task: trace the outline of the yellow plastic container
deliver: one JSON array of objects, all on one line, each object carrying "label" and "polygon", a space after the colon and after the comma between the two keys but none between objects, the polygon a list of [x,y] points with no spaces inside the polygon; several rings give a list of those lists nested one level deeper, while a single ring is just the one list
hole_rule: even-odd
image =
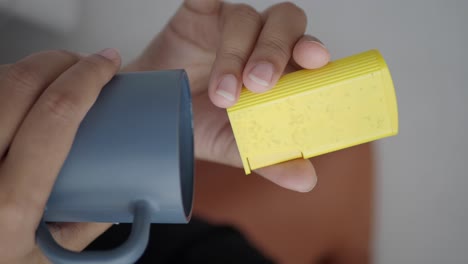
[{"label": "yellow plastic container", "polygon": [[302,70],[283,76],[271,91],[261,94],[253,93],[243,88],[238,103],[227,110],[246,174],[256,169],[294,159],[311,157],[398,134],[398,120],[397,103],[390,73],[384,59],[377,50],[372,50],[332,62],[318,70]]}]

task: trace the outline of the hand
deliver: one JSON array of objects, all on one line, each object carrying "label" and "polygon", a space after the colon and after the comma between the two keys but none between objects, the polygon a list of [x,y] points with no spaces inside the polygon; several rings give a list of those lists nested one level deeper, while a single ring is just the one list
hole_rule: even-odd
[{"label": "hand", "polygon": [[[0,263],[47,263],[46,259],[36,247],[35,233],[54,183],[60,169],[69,151],[79,124],[95,100],[103,86],[110,80],[120,67],[120,56],[114,49],[107,49],[100,53],[83,58],[78,55],[63,51],[51,51],[34,54],[12,65],[0,65],[0,72],[0,257]],[[66,223],[51,226],[51,233],[62,246],[75,250],[81,250],[107,228],[110,224]]]},{"label": "hand", "polygon": [[[326,48],[315,38],[304,34],[306,26],[306,16],[301,9],[290,3],[283,3],[272,6],[261,14],[248,5],[226,3],[215,0],[186,0],[164,29],[152,42],[137,60],[128,66],[125,70],[149,70],[179,68],[185,68],[190,78],[193,100],[195,131],[195,153],[198,158],[238,167],[242,166],[240,157],[226,112],[223,108],[231,106],[237,101],[242,85],[254,92],[264,92],[273,87],[282,74],[302,68],[318,68],[328,63],[330,57]],[[316,184],[316,175],[313,165],[307,160],[299,159],[256,170],[257,173],[283,187],[302,192],[311,190]]]}]

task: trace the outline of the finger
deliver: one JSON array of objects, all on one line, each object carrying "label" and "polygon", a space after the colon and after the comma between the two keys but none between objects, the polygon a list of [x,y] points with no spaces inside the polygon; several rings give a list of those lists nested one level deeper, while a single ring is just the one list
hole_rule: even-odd
[{"label": "finger", "polygon": [[[86,248],[90,243],[112,226],[112,223],[97,223],[87,222],[79,223],[65,222],[63,223],[52,223],[48,224],[49,231],[56,242],[62,247],[72,251],[79,252]],[[42,262],[39,261],[39,263],[49,263],[49,261],[43,254],[37,246],[35,254],[41,258],[42,258]]]},{"label": "finger", "polygon": [[[206,94],[193,97],[193,101],[194,109],[199,109],[194,114],[195,156],[200,159],[236,167],[241,168],[242,164],[239,151],[234,137],[232,131],[226,111],[209,103],[209,99]],[[308,160],[299,159],[255,170],[256,173],[273,182],[285,188],[301,192],[305,192],[310,190],[315,186],[317,179],[314,167]],[[202,115],[208,111],[211,115]]]},{"label": "finger", "polygon": [[8,190],[11,199],[35,221],[39,221],[42,212],[57,175],[69,151],[75,135],[81,121],[96,99],[101,89],[112,77],[118,70],[120,63],[120,57],[117,51],[110,49],[106,49],[98,54],[87,57],[79,61],[54,81],[43,93],[32,108],[19,129],[11,145],[2,167],[0,181],[0,192]]},{"label": "finger", "polygon": [[0,73],[0,122],[1,126],[0,135],[0,159],[4,155],[15,133],[26,114],[45,88],[62,73],[78,61],[78,57],[69,52],[61,51],[47,51],[34,54],[10,66],[2,66],[0,70],[3,74]]},{"label": "finger", "polygon": [[256,173],[278,185],[284,188],[299,192],[308,192],[312,190],[315,186],[317,182],[317,177],[316,172],[314,167],[310,161],[305,159],[298,159],[270,166],[255,170]]},{"label": "finger", "polygon": [[[286,74],[303,69],[314,69],[322,67],[326,65],[330,60],[330,54],[328,50],[320,40],[313,36],[308,35],[304,35],[296,44],[293,50],[293,55],[285,69],[283,74]],[[300,63],[296,62],[297,59]]]},{"label": "finger", "polygon": [[305,35],[298,41],[293,50],[293,61],[302,68],[309,69],[316,69],[325,66],[330,60],[330,54],[328,50],[320,40],[314,37],[309,35]]},{"label": "finger", "polygon": [[274,6],[267,10],[265,15],[266,20],[255,47],[243,72],[243,84],[250,90],[254,92],[263,92],[272,88],[283,73],[290,59],[294,46],[304,33],[307,23],[307,19],[303,10],[291,3],[283,3]]},{"label": "finger", "polygon": [[203,14],[211,14],[217,11],[220,5],[221,5],[221,1],[217,0],[185,0],[184,2],[184,6],[190,10],[196,13]]},{"label": "finger", "polygon": [[94,223],[90,222],[78,223],[57,223],[49,224],[49,230],[54,238],[61,246],[70,250],[77,251],[81,251],[99,236],[112,226],[112,223]]},{"label": "finger", "polygon": [[[278,185],[284,188],[300,192],[307,192],[313,189],[316,185],[317,181],[317,177],[315,169],[312,163],[307,160],[299,159],[259,169],[255,171],[258,174]],[[316,54],[316,63],[304,62],[306,63],[298,63],[292,59],[285,69],[284,73],[300,70],[302,68],[318,68],[329,62],[329,55],[328,51],[319,40],[311,36],[303,36],[297,43],[294,49],[294,52],[299,51],[299,55],[304,52],[311,53],[311,52],[315,53],[318,51],[313,47],[309,47],[314,45],[314,43],[309,44],[305,41],[317,41],[322,49],[326,51],[325,55],[322,53],[318,55]],[[326,62],[320,62],[320,56],[324,57],[326,58]]]},{"label": "finger", "polygon": [[239,96],[242,85],[242,71],[251,53],[262,25],[261,15],[257,11],[251,7],[246,5],[232,5],[232,10],[228,11],[224,21],[223,30],[221,38],[221,43],[217,53],[216,59],[213,66],[209,86],[209,95],[212,101],[216,106],[224,108],[231,106],[236,102]]}]

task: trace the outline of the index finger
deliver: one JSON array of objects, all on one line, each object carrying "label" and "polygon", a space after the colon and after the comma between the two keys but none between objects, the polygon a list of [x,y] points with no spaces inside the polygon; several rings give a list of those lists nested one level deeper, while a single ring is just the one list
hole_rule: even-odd
[{"label": "index finger", "polygon": [[113,76],[118,70],[120,63],[120,57],[115,50],[106,49],[98,55],[92,55],[81,60],[71,67],[50,85],[37,101],[24,121],[13,140],[0,172],[0,188],[9,188],[4,191],[9,193],[10,197],[21,211],[28,215],[34,221],[38,222],[60,169],[69,151],[80,123],[96,99],[101,89]]}]

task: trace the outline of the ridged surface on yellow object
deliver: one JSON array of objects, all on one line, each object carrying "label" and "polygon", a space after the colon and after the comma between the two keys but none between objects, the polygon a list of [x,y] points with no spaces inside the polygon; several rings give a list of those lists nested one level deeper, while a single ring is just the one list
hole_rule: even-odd
[{"label": "ridged surface on yellow object", "polygon": [[332,62],[319,70],[302,70],[283,76],[271,91],[261,94],[252,93],[243,87],[238,103],[227,110],[246,174],[252,170],[298,158],[307,158],[397,134],[398,130],[398,121],[397,104],[391,76],[383,57],[377,50],[372,50]]}]

